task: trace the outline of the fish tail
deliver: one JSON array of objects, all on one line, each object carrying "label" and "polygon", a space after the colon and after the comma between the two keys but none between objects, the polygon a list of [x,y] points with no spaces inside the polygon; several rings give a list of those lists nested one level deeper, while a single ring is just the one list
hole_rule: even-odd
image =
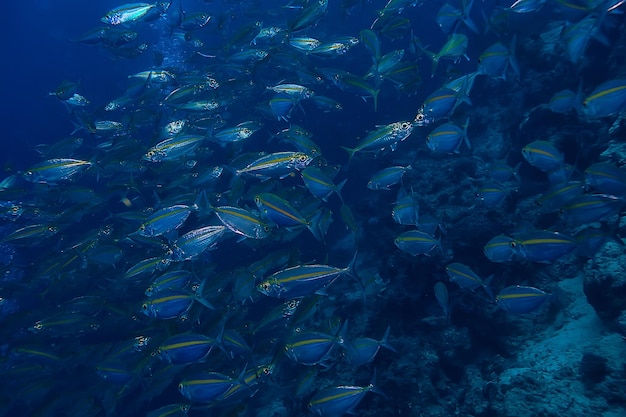
[{"label": "fish tail", "polygon": [[380,92],[380,89],[374,89],[376,90],[372,90],[372,96],[374,103],[374,111],[377,112],[378,102],[378,96]]},{"label": "fish tail", "polygon": [[341,148],[347,151],[349,155],[349,161],[350,163],[354,155],[357,151],[357,149],[355,148],[349,148],[341,146]]},{"label": "fish tail", "polygon": [[466,121],[463,128],[463,138],[465,145],[466,143],[467,148],[471,150],[472,148],[471,144],[468,137],[467,132],[469,124],[470,119],[469,116],[466,120]]},{"label": "fish tail", "polygon": [[484,280],[483,287],[485,290],[491,301],[495,300],[495,297],[491,288],[491,283],[495,275],[493,274],[492,274]]},{"label": "fish tail", "polygon": [[392,346],[389,342],[390,328],[390,326],[388,326],[384,335],[380,342],[380,346],[381,346],[395,353],[398,353],[397,349]]},{"label": "fish tail", "polygon": [[325,243],[324,235],[320,226],[320,222],[325,214],[324,210],[318,210],[314,216],[310,220],[307,225],[308,230],[310,231],[319,242]]},{"label": "fish tail", "polygon": [[335,193],[339,198],[342,204],[344,203],[343,196],[342,198],[341,192],[342,188],[343,188],[347,181],[347,178],[346,178],[337,185],[336,186],[334,190]]},{"label": "fish tail", "polygon": [[197,301],[204,306],[212,310],[215,310],[215,307],[203,296],[204,288],[206,283],[206,279],[204,279],[200,284],[198,288],[195,293],[195,297],[196,301]]}]

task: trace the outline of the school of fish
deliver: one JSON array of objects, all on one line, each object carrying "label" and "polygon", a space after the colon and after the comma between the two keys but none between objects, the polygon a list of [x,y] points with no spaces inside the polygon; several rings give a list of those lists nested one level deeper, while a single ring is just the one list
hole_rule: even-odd
[{"label": "school of fish", "polygon": [[111,96],[101,101],[87,96],[81,83],[61,80],[51,88],[50,106],[64,106],[75,129],[64,138],[50,138],[35,148],[41,158],[0,182],[2,276],[0,280],[0,374],[8,390],[0,390],[0,415],[144,416],[148,417],[294,415],[337,417],[363,409],[373,415],[391,414],[398,397],[386,366],[412,347],[400,343],[415,316],[438,316],[450,327],[468,302],[481,307],[486,321],[496,314],[540,314],[557,296],[534,272],[557,261],[578,264],[594,257],[608,240],[621,243],[619,221],[626,207],[626,155],[602,156],[626,135],[626,65],[615,57],[624,52],[626,27],[621,0],[518,0],[509,4],[460,0],[429,2],[422,0],[295,0],[283,3],[171,1],[120,4],[103,15],[88,16],[95,28],[70,40],[106,52],[115,66],[129,62],[145,66],[103,86]]}]

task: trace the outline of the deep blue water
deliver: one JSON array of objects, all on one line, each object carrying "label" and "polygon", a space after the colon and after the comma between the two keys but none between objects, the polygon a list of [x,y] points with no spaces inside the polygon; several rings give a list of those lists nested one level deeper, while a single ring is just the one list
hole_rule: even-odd
[{"label": "deep blue water", "polygon": [[[497,402],[478,413],[476,404],[453,395],[472,385],[468,371],[502,359],[515,361],[509,340],[528,327],[508,327],[506,308],[488,297],[514,284],[532,287],[542,299],[538,306],[521,299],[514,308],[542,317],[537,326],[549,326],[560,308],[552,296],[559,278],[548,269],[554,262],[571,271],[582,270],[587,257],[575,255],[575,241],[562,257],[553,248],[525,249],[547,252],[548,263],[535,263],[515,244],[530,243],[540,230],[572,235],[591,224],[606,232],[623,210],[623,204],[603,217],[568,224],[564,202],[551,213],[536,204],[549,187],[567,180],[584,180],[584,169],[597,162],[611,140],[624,141],[624,128],[607,131],[626,106],[624,97],[611,98],[619,111],[595,117],[585,116],[579,105],[597,85],[624,77],[624,15],[604,14],[593,27],[608,44],[591,39],[577,62],[570,62],[559,34],[562,28],[595,16],[599,9],[575,13],[550,1],[541,10],[526,14],[504,13],[494,1],[475,2],[470,15],[480,33],[459,24],[456,31],[468,36],[467,50],[457,60],[443,58],[431,77],[431,60],[414,45],[436,52],[448,40],[435,21],[441,0],[387,12],[396,29],[373,26],[385,1],[329,1],[328,10],[309,26],[288,36],[310,36],[324,41],[374,28],[383,53],[404,49],[403,63],[416,63],[415,77],[401,86],[388,74],[379,86],[378,110],[366,92],[342,89],[322,77],[320,68],[347,71],[373,84],[365,75],[374,61],[361,41],[342,56],[318,56],[297,51],[284,42],[233,40],[254,22],[287,30],[306,2],[252,1],[242,3],[182,0],[182,9],[188,14],[204,11],[212,16],[207,26],[184,32],[171,23],[178,1],[151,22],[137,21],[119,27],[138,32],[136,41],[113,48],[78,41],[84,33],[104,25],[99,18],[122,2],[67,0],[5,5],[1,27],[5,60],[0,70],[3,87],[3,178],[13,174],[17,180],[2,191],[0,262],[4,274],[0,279],[0,378],[0,415],[140,416],[172,403],[191,403],[190,415],[314,415],[337,417],[345,411],[335,399],[307,406],[333,386],[367,386],[372,380],[387,396],[365,395],[357,409],[361,415],[426,415],[431,405],[475,415],[507,415]],[[206,204],[256,210],[255,195],[272,192],[303,212],[309,225],[315,213],[327,210],[333,220],[321,242],[304,227],[269,226],[269,236],[258,240],[227,232],[214,249],[177,263],[168,255],[183,234],[202,227],[221,224]],[[355,148],[370,132],[396,121],[412,122],[429,95],[452,79],[475,72],[482,52],[498,41],[508,48],[514,40],[520,80],[509,67],[503,79],[478,74],[466,102],[427,126],[419,126],[391,152],[389,145],[357,152],[352,161],[341,147]],[[299,172],[263,180],[238,172],[258,154],[296,150],[272,137],[296,124],[308,131],[323,154],[313,165],[338,167],[332,183],[347,181],[340,195],[317,201],[305,188]],[[342,270],[337,281],[298,300],[302,305],[319,296],[312,309],[269,319],[284,300],[237,289],[246,276],[256,285],[285,268],[320,263],[344,269],[357,252],[354,271]],[[178,290],[194,299],[199,285],[214,310],[196,302],[172,319],[146,317],[141,306],[153,301],[143,293],[155,278],[174,269],[191,272],[191,282]],[[189,332],[221,339],[226,330],[242,335],[250,350],[235,355],[220,339],[206,359],[170,367],[156,356],[168,337]],[[28,173],[49,157],[36,152],[71,135],[83,138],[83,146],[62,156],[90,162],[90,168],[67,179],[28,181]],[[213,76],[221,85],[213,94],[225,103],[217,112],[193,112],[170,106],[165,97],[192,75]],[[235,401],[218,396],[208,405],[182,397],[177,386],[201,371],[220,372],[240,384],[240,374],[250,378]],[[185,117],[193,127],[187,132],[207,138],[194,150],[165,162],[147,162],[148,150],[166,137],[161,132],[166,123]],[[342,104],[343,111],[325,112],[304,98],[282,119],[272,114],[268,103],[275,95],[266,88],[282,83],[299,83]],[[169,205],[202,203],[181,225],[156,238],[139,238],[137,230],[150,214]],[[284,347],[301,331],[321,332],[331,339],[332,351],[313,366],[287,358]],[[426,136],[447,121],[462,126],[466,121],[471,150],[463,145],[453,153],[435,154],[426,146]],[[251,138],[222,146],[211,141],[204,115],[227,128],[249,120],[262,126]],[[556,147],[556,174],[571,166],[574,173],[554,179],[522,154],[522,149],[539,139]],[[366,365],[351,365],[346,341],[368,338],[380,341],[388,325],[394,352],[383,347]],[[421,220],[431,216],[437,226],[397,224],[390,213],[395,202],[414,191]],[[393,243],[401,233],[417,228],[428,231],[435,248],[407,254]],[[412,166],[400,182],[383,191],[367,189],[368,180],[378,171],[392,165]],[[485,255],[487,241],[500,234],[515,237],[508,262],[490,261]],[[474,288],[453,282],[445,267],[452,262],[466,264],[484,280]],[[51,94],[66,79],[91,103],[83,108],[73,107]],[[554,93],[567,88],[577,93],[577,105],[564,113],[551,112],[546,105]],[[232,54],[255,47],[269,51],[268,58],[231,70]],[[174,81],[135,83],[128,76],[146,70],[171,72]],[[481,187],[502,181],[502,202],[487,207],[480,197]],[[150,257],[170,263],[130,279],[127,270]],[[123,129],[115,135],[89,132],[92,123],[103,120],[121,121]],[[216,165],[225,168],[222,177],[209,185],[196,186],[193,179]],[[125,109],[108,112],[103,107],[133,86],[135,95]],[[516,175],[501,181],[488,169],[497,161],[504,161]],[[18,240],[9,233],[36,225],[45,227],[43,234]],[[253,278],[249,269],[256,262],[278,254],[282,257]],[[313,368],[317,382],[300,396],[293,390]],[[147,348],[118,352],[138,335],[151,338]],[[147,51],[132,59],[118,56],[144,43]],[[437,300],[435,283],[445,283],[450,301]],[[252,373],[271,362],[273,373],[267,379]],[[611,195],[587,181],[585,193]],[[304,70],[321,77],[318,83],[300,77]],[[356,231],[342,212],[347,209],[354,215]],[[509,17],[501,27],[484,19]],[[203,41],[200,48],[181,36]]]}]

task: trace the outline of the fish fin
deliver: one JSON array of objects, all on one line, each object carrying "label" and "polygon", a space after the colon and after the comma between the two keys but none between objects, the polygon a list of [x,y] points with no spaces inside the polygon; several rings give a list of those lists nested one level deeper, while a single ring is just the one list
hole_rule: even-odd
[{"label": "fish fin", "polygon": [[349,155],[349,161],[350,163],[354,155],[357,151],[357,149],[355,148],[349,148],[342,146],[341,147],[341,148],[347,151]]},{"label": "fish fin", "polygon": [[472,147],[467,134],[467,131],[469,124],[470,119],[469,116],[466,120],[465,124],[463,127],[463,140],[469,150],[473,149],[472,148]]},{"label": "fish fin", "polygon": [[384,347],[389,350],[395,353],[398,353],[397,349],[392,346],[389,342],[390,328],[390,326],[388,326],[384,335],[380,342],[380,346]]},{"label": "fish fin", "polygon": [[339,198],[343,205],[344,201],[341,193],[342,188],[343,188],[347,181],[347,178],[335,186],[334,192]]}]

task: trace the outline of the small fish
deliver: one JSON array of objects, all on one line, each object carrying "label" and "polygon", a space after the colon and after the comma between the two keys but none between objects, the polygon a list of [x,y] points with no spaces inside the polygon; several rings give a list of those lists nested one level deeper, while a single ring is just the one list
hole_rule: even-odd
[{"label": "small fish", "polygon": [[338,268],[327,265],[300,265],[288,268],[277,272],[269,276],[257,286],[257,290],[263,294],[270,297],[284,299],[289,299],[305,297],[320,292],[331,284],[342,275],[347,274],[354,276],[353,268],[356,257],[356,254],[349,266],[345,268]]},{"label": "small fish", "polygon": [[604,82],[594,89],[582,102],[579,111],[583,116],[590,118],[598,118],[611,116],[620,112],[626,108],[626,79],[616,79]]},{"label": "small fish", "polygon": [[425,255],[430,256],[434,249],[438,247],[441,251],[441,244],[440,240],[429,234],[418,230],[410,230],[397,236],[394,241],[395,245],[401,250],[414,256],[421,255]]},{"label": "small fish", "polygon": [[478,190],[477,195],[484,205],[489,208],[493,208],[497,206],[510,194],[511,190],[507,186],[494,182],[490,182],[482,185]]},{"label": "small fish", "polygon": [[498,235],[485,244],[484,249],[484,255],[491,261],[500,263],[512,261],[517,256],[519,256],[519,244],[516,239],[503,235]]},{"label": "small fish", "polygon": [[194,302],[197,301],[206,307],[210,309],[214,308],[208,301],[201,296],[203,284],[201,286],[196,293],[191,293],[187,291],[178,289],[168,289],[162,290],[156,293],[150,298],[144,301],[141,307],[142,313],[149,317],[164,320],[178,318],[190,310]]},{"label": "small fish", "polygon": [[192,152],[201,144],[205,137],[194,135],[180,135],[161,141],[147,151],[143,158],[145,160],[152,162],[160,162],[172,160],[183,157]]},{"label": "small fish", "polygon": [[200,334],[186,333],[173,336],[167,339],[161,344],[157,350],[157,356],[166,363],[181,364],[190,364],[203,361],[217,343],[217,340],[211,338]]},{"label": "small fish", "polygon": [[346,349],[346,356],[349,363],[353,366],[360,366],[372,362],[375,358],[381,347],[383,347],[397,354],[397,350],[389,343],[390,326],[388,326],[382,339],[378,341],[371,338],[358,338],[354,340],[345,341]]},{"label": "small fish", "polygon": [[511,69],[515,74],[516,79],[520,79],[520,73],[515,54],[515,49],[516,37],[514,36],[509,49],[499,41],[486,49],[483,53],[479,55],[478,62],[478,71],[480,74],[484,74],[490,77],[506,79],[507,70]]},{"label": "small fish", "polygon": [[552,186],[543,194],[538,198],[536,202],[544,212],[552,212],[560,210],[567,203],[581,196],[584,191],[584,183],[580,181],[571,181],[567,182],[561,182]]},{"label": "small fish", "polygon": [[584,194],[571,200],[561,207],[561,215],[567,224],[580,225],[605,220],[619,213],[624,206],[625,200],[615,196],[603,194]]},{"label": "small fish", "polygon": [[470,18],[470,14],[473,3],[473,0],[468,2],[464,0],[462,3],[462,10],[455,7],[448,3],[444,3],[437,13],[436,20],[437,24],[442,30],[446,34],[458,29],[460,23],[462,23],[473,32],[477,34],[479,33],[478,29],[475,24]]},{"label": "small fish", "polygon": [[175,205],[173,206],[165,207],[157,211],[147,218],[140,226],[136,233],[142,236],[149,237],[156,237],[168,233],[181,227],[187,219],[194,208],[195,207],[184,205]]},{"label": "small fish", "polygon": [[305,153],[299,152],[277,152],[260,157],[243,168],[235,171],[236,175],[246,174],[254,176],[264,180],[272,178],[282,178],[296,171],[300,171],[307,167],[312,162],[313,158]]},{"label": "small fish", "polygon": [[440,59],[443,58],[449,58],[455,60],[459,60],[462,56],[469,60],[469,58],[466,53],[468,39],[466,34],[456,33],[449,36],[447,41],[438,53],[434,53],[423,48],[420,49],[433,61],[432,64],[431,76],[434,76]]},{"label": "small fish", "polygon": [[377,126],[377,130],[371,132],[354,148],[341,147],[349,153],[350,161],[357,152],[365,150],[379,151],[388,147],[394,152],[399,142],[403,141],[409,137],[413,130],[413,123],[407,121],[405,122],[397,122],[381,126]]},{"label": "small fish", "polygon": [[420,207],[417,194],[412,189],[411,193],[406,195],[398,200],[393,207],[391,213],[393,218],[396,223],[404,225],[418,225],[419,217],[419,207]]},{"label": "small fish", "polygon": [[173,244],[169,258],[174,262],[179,262],[194,259],[206,250],[214,247],[221,238],[227,229],[225,226],[208,226],[190,231],[178,238]]},{"label": "small fish", "polygon": [[462,128],[453,123],[446,123],[435,128],[426,138],[427,147],[432,151],[436,153],[458,153],[462,143],[465,143],[468,149],[471,149],[471,144],[467,135],[467,131],[469,124],[469,117]]},{"label": "small fish", "polygon": [[554,112],[563,114],[568,113],[574,110],[576,106],[576,98],[577,96],[575,92],[569,89],[565,89],[558,92],[553,95],[547,105],[550,110]]},{"label": "small fish", "polygon": [[169,289],[182,289],[191,281],[192,273],[185,270],[179,270],[177,271],[171,271],[163,274],[153,279],[145,291],[145,295],[148,297],[152,297],[156,293],[162,290]]},{"label": "small fish", "polygon": [[515,314],[526,314],[534,312],[544,305],[549,300],[553,298],[553,296],[535,287],[523,286],[516,285],[518,286],[511,286],[504,289],[496,295],[496,304],[503,310],[508,313]]},{"label": "small fish", "polygon": [[217,207],[213,207],[213,209],[224,226],[225,226],[234,233],[252,239],[264,239],[270,235],[270,229],[269,225],[260,220],[255,214],[247,210],[238,207],[228,206],[221,206]]},{"label": "small fish", "polygon": [[126,4],[113,9],[106,13],[101,19],[101,22],[112,25],[119,25],[137,21],[146,17],[152,10],[157,8],[159,4],[157,3],[153,4],[143,3],[129,3],[131,4]]},{"label": "small fish", "polygon": [[551,143],[546,141],[538,140],[527,144],[522,150],[522,154],[528,163],[544,172],[550,172],[558,170],[563,166],[564,158],[563,154]]},{"label": "small fish", "polygon": [[472,291],[479,287],[483,287],[491,299],[493,299],[493,294],[489,286],[489,283],[493,276],[488,277],[486,280],[481,279],[478,275],[467,266],[460,263],[451,263],[446,266],[446,273],[448,274],[450,282],[454,282],[462,288]]},{"label": "small fish", "polygon": [[523,258],[532,262],[545,263],[552,263],[562,256],[572,252],[577,248],[577,242],[575,238],[565,234],[550,231],[536,230],[516,235],[516,240],[518,243],[517,249]]},{"label": "small fish", "polygon": [[61,158],[59,159],[49,159],[33,166],[26,171],[23,175],[26,180],[37,183],[51,184],[51,185],[58,181],[67,181],[71,180],[90,167],[92,163],[88,161],[73,159],[67,159]]},{"label": "small fish", "polygon": [[187,399],[194,402],[206,403],[216,401],[222,396],[226,394],[238,381],[226,375],[215,372],[203,372],[184,378],[178,385],[179,392]]},{"label": "small fish", "polygon": [[320,364],[327,360],[332,349],[336,346],[344,343],[343,335],[340,333],[335,336],[313,331],[307,331],[298,333],[291,337],[284,347],[286,356],[297,363],[308,366],[312,366]]},{"label": "small fish", "polygon": [[415,118],[415,123],[420,126],[429,124],[446,117],[463,101],[468,102],[468,98],[464,97],[464,93],[447,88],[442,88],[435,91],[428,96],[419,110]]},{"label": "small fish", "polygon": [[308,407],[313,413],[320,417],[339,417],[348,412],[355,409],[369,391],[381,394],[373,381],[368,385],[363,387],[355,386],[339,386],[325,389],[318,392],[309,400]]},{"label": "small fish", "polygon": [[314,166],[309,166],[301,171],[301,176],[307,188],[315,197],[325,201],[334,193],[335,193],[343,203],[341,191],[347,180],[346,179],[336,185],[333,183],[332,179],[327,176],[322,169]]},{"label": "small fish", "polygon": [[612,164],[604,162],[600,162],[590,165],[585,171],[585,184],[591,187],[598,193],[620,196],[624,196],[626,193],[626,171]]},{"label": "small fish", "polygon": [[385,168],[372,175],[372,176],[368,182],[367,188],[373,190],[390,190],[392,186],[396,185],[401,181],[403,176],[408,170],[412,169],[411,165],[406,166],[394,166]]}]

